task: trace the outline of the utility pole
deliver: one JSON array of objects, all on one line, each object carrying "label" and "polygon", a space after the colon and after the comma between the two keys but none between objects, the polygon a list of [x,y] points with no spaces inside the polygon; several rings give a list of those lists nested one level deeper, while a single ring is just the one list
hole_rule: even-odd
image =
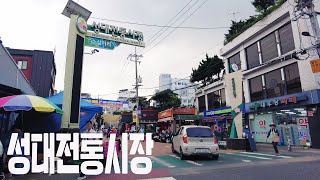
[{"label": "utility pole", "polygon": [[302,15],[308,15],[310,19],[311,24],[316,42],[315,48],[316,48],[318,56],[320,57],[320,45],[319,47],[320,41],[320,30],[319,23],[317,18],[318,14],[314,9],[314,5],[313,0],[299,0],[297,6],[297,10],[300,11],[301,11]]},{"label": "utility pole", "polygon": [[[139,85],[140,81],[141,81],[139,76],[138,75],[138,63],[140,64],[139,58],[140,58],[144,57],[141,55],[137,55],[136,49],[135,47],[135,52],[134,54],[130,54],[128,57],[128,60],[130,57],[130,61],[136,62],[135,63],[135,70],[136,78],[135,76],[136,81],[135,85],[136,93],[136,111],[140,110],[139,109],[139,92],[138,94]],[[138,116],[138,120],[136,124],[136,127],[139,127],[139,114]],[[134,60],[133,58],[134,56]]]}]

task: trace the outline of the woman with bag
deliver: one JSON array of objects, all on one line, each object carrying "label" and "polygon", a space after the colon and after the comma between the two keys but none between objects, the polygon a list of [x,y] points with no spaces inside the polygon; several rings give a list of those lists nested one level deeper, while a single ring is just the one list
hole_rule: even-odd
[{"label": "woman with bag", "polygon": [[279,154],[279,152],[277,146],[279,141],[280,141],[278,129],[277,131],[275,124],[273,123],[270,124],[270,129],[267,136],[267,138],[266,142],[270,136],[270,139],[272,143],[273,147],[275,151],[275,155],[278,156]]}]

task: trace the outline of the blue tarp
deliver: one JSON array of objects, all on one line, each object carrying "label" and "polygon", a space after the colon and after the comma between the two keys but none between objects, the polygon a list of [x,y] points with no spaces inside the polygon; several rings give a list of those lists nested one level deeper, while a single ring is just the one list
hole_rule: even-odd
[{"label": "blue tarp", "polygon": [[[92,104],[86,101],[81,99],[80,102],[80,118],[79,127],[81,132],[85,129],[85,125],[87,121],[92,120],[96,113],[102,113],[103,109],[102,107]],[[61,92],[53,96],[46,98],[55,104],[62,109],[63,99],[63,92]],[[58,126],[58,123],[60,127],[61,123],[61,119],[62,115],[59,114],[55,114],[51,116],[55,121]]]}]

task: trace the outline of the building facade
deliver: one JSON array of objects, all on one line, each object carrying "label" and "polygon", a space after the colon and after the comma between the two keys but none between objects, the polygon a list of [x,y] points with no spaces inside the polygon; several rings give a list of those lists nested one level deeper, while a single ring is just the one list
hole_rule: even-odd
[{"label": "building facade", "polygon": [[121,101],[125,101],[129,103],[128,105],[128,109],[131,110],[133,110],[136,104],[130,101],[135,98],[136,98],[136,92],[135,90],[123,89],[124,90],[119,90],[118,97],[118,99],[116,100]]},{"label": "building facade", "polygon": [[18,66],[18,67],[23,73],[32,86],[38,96],[45,97],[50,96],[54,94],[54,90],[56,73],[56,69],[54,57],[54,53],[51,51],[29,50],[12,49],[7,48],[11,55]]},{"label": "building facade", "polygon": [[[293,145],[305,145],[312,144],[312,147],[320,148],[320,134],[318,130],[320,128],[319,105],[320,74],[313,71],[313,63],[319,63],[319,57],[315,51],[306,51],[304,55],[298,53],[304,48],[311,47],[315,42],[314,38],[302,36],[301,32],[307,31],[313,34],[310,22],[307,18],[301,18],[295,19],[294,12],[294,7],[288,2],[286,2],[273,12],[244,32],[232,41],[225,45],[221,50],[221,55],[224,58],[226,73],[222,82],[213,84],[198,91],[197,94],[197,102],[199,110],[203,112],[210,109],[209,105],[213,102],[207,92],[216,91],[225,88],[226,104],[237,112],[233,118],[238,136],[242,133],[242,128],[244,124],[248,125],[253,134],[256,142],[265,142],[270,123],[275,123],[280,133],[280,144],[286,145],[289,139]],[[320,10],[320,5],[317,1],[315,5],[316,10]]]},{"label": "building facade", "polygon": [[178,94],[178,96],[181,100],[181,106],[186,107],[190,107],[194,106],[195,96],[196,87],[192,85],[195,85],[189,81],[191,80],[186,79],[182,79],[172,78],[170,74],[161,74],[159,78],[159,92],[169,89],[173,91],[174,91],[174,93]]},{"label": "building facade", "polygon": [[7,49],[3,46],[2,42],[0,40],[0,93],[0,97],[4,97],[6,96],[24,94],[35,95],[36,93],[24,74],[22,72],[18,67],[14,60],[11,56]]}]

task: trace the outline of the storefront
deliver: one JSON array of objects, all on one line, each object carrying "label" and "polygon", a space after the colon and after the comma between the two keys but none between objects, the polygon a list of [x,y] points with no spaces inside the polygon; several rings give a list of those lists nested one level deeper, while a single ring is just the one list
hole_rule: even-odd
[{"label": "storefront", "polygon": [[232,123],[233,120],[232,119],[231,113],[232,109],[230,106],[226,106],[228,107],[224,107],[210,110],[204,112],[204,117],[201,123],[203,125],[211,127],[215,132],[216,136],[217,135],[219,142],[219,144],[224,145],[226,144],[226,139],[229,137]]},{"label": "storefront", "polygon": [[173,108],[158,113],[158,125],[159,125],[161,129],[168,129],[172,132],[175,133],[181,126],[186,125],[198,125],[203,118],[203,116],[199,115],[197,115],[197,112],[195,108]]},{"label": "storefront", "polygon": [[158,119],[158,115],[159,111],[155,110],[142,110],[139,124],[140,127],[143,127],[146,133],[152,133],[156,131],[156,127]]},{"label": "storefront", "polygon": [[250,122],[249,125],[256,142],[266,142],[267,134],[270,128],[269,126],[271,123],[275,123],[280,134],[280,145],[287,145],[289,138],[292,145],[301,146],[308,146],[311,144],[315,149],[320,147],[319,139],[320,133],[319,132],[320,125],[319,110],[318,106],[319,104],[320,90],[312,90],[285,96],[249,103],[245,105],[247,116]]}]

